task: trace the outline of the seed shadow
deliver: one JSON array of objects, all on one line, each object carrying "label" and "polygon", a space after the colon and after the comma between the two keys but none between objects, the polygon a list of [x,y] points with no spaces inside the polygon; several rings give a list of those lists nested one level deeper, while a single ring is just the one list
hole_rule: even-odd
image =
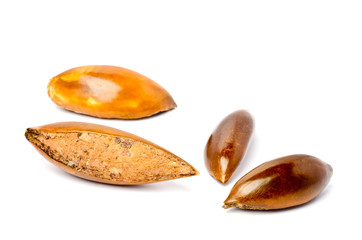
[{"label": "seed shadow", "polygon": [[300,205],[287,208],[270,210],[257,210],[243,209],[232,207],[234,208],[227,209],[227,213],[230,214],[258,214],[262,215],[267,214],[273,214],[278,213],[287,212],[304,208],[311,205],[315,202],[325,198],[330,194],[331,188],[333,186],[329,186],[316,197],[310,201],[306,203]]},{"label": "seed shadow", "polygon": [[152,115],[136,119],[127,119],[109,118],[103,118],[89,115],[72,111],[67,109],[61,108],[63,107],[56,106],[56,109],[61,112],[69,114],[74,114],[79,115],[83,117],[88,117],[88,118],[105,120],[114,121],[140,121],[154,118],[159,116],[164,115],[176,109],[178,107],[175,107],[171,109],[159,112]]},{"label": "seed shadow", "polygon": [[242,161],[239,165],[234,172],[234,173],[226,183],[220,183],[220,184],[225,186],[234,185],[238,179],[239,180],[243,175],[247,174],[243,171],[250,165],[251,161],[249,161],[249,159],[252,160],[252,158],[255,154],[257,148],[256,147],[257,143],[256,136],[253,136],[250,141],[249,144],[248,148],[244,156]]},{"label": "seed shadow", "polygon": [[[103,188],[108,188],[113,190],[124,189],[135,191],[149,191],[156,192],[154,191],[163,192],[171,192],[180,191],[189,192],[192,190],[181,183],[177,183],[172,180],[158,182],[146,184],[136,185],[115,185],[97,182],[81,178],[68,173],[54,166],[50,165],[48,170],[63,178],[67,178],[71,180],[80,184],[88,184],[98,188],[98,187]],[[173,179],[176,180],[182,180],[182,179]]]}]

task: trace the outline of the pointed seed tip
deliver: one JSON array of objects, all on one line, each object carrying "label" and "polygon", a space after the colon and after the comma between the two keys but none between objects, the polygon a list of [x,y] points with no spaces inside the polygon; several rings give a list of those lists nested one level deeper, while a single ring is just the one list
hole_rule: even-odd
[{"label": "pointed seed tip", "polygon": [[223,184],[224,184],[230,179],[223,178],[220,182]]},{"label": "pointed seed tip", "polygon": [[27,128],[24,135],[25,135],[26,139],[29,140],[30,135],[35,131],[31,128]]},{"label": "pointed seed tip", "polygon": [[231,205],[224,203],[224,205],[222,207],[225,209],[229,209],[227,208],[233,207]]},{"label": "pointed seed tip", "polygon": [[224,177],[217,177],[213,175],[212,175],[215,179],[216,180],[222,184],[226,183],[229,179],[227,179]]}]

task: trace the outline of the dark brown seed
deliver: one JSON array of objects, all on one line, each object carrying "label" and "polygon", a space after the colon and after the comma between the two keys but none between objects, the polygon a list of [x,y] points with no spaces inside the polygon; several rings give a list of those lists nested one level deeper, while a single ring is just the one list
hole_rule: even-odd
[{"label": "dark brown seed", "polygon": [[243,158],[246,152],[253,130],[253,120],[250,114],[244,110],[240,110],[232,113],[225,118],[217,127],[208,140],[205,150],[205,164],[209,174],[222,183],[224,183],[228,181]]},{"label": "dark brown seed", "polygon": [[263,210],[279,209],[291,207],[303,204],[315,198],[327,185],[333,173],[332,167],[315,157],[307,155],[292,155],[266,162],[255,168],[240,179],[233,187],[228,197],[224,202],[224,208],[235,207],[244,209]]}]

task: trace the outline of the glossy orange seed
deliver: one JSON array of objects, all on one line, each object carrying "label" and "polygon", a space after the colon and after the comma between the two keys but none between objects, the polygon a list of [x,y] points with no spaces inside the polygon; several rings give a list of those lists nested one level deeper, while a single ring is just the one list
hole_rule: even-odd
[{"label": "glossy orange seed", "polygon": [[253,120],[251,115],[246,110],[239,110],[232,113],[225,118],[224,118],[211,135],[206,145],[204,157],[206,167],[210,175],[222,183],[224,183],[228,181],[244,157],[253,131]]},{"label": "glossy orange seed", "polygon": [[119,185],[131,185],[151,183],[197,175],[198,171],[184,160],[155,144],[132,134],[116,129],[96,124],[76,122],[61,122],[27,129],[25,135],[29,142],[47,159],[52,163],[63,170],[73,175],[89,180],[105,183]]},{"label": "glossy orange seed", "polygon": [[48,94],[53,101],[62,108],[79,113],[104,118],[135,119],[146,117],[175,108],[176,104],[170,94],[163,88],[155,82],[148,78],[138,73],[128,69],[112,66],[92,65],[90,66],[79,67],[68,70],[52,78],[48,85]]},{"label": "glossy orange seed", "polygon": [[299,154],[301,155],[292,155],[280,158],[270,161],[264,163],[254,169],[241,178],[233,187],[228,197],[224,202],[224,208],[235,207],[245,209],[262,210],[281,209],[300,205],[310,201],[320,194],[327,185],[332,175],[333,171],[331,166],[312,156]]}]

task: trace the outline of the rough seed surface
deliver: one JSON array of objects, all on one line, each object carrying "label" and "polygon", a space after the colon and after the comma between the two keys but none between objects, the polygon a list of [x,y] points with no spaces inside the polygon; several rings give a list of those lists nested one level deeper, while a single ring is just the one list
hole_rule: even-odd
[{"label": "rough seed surface", "polygon": [[35,129],[28,129],[26,135],[27,139],[44,152],[52,159],[68,167],[85,175],[98,178],[104,180],[134,184],[153,182],[168,180],[197,174],[194,169],[181,159],[174,155],[150,145],[127,138],[97,133],[85,132],[65,132],[47,133],[41,132]]}]

